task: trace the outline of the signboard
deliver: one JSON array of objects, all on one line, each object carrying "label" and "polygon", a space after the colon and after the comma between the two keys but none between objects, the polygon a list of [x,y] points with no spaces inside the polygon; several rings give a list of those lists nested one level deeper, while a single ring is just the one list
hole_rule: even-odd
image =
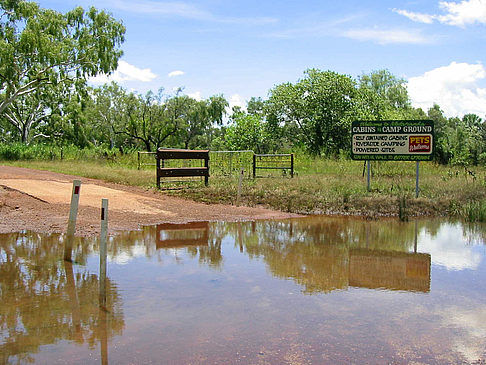
[{"label": "signboard", "polygon": [[393,121],[354,121],[352,124],[352,159],[357,160],[384,160],[407,161],[427,161],[432,160],[433,155],[434,137],[434,128],[433,121],[427,120],[397,120]]}]

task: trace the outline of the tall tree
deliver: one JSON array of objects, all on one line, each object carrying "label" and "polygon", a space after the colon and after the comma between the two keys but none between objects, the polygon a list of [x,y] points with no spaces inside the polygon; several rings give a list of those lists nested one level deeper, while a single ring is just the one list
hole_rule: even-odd
[{"label": "tall tree", "polygon": [[267,106],[267,117],[272,124],[283,124],[291,131],[291,135],[304,145],[308,151],[314,154],[327,153],[336,154],[341,149],[349,148],[349,136],[350,122],[354,117],[357,100],[357,90],[355,82],[348,76],[329,71],[322,71],[315,69],[310,69],[305,72],[305,77],[294,84],[289,83],[278,85],[270,91],[270,96]]},{"label": "tall tree", "polygon": [[36,92],[46,85],[54,85],[73,81],[79,78],[85,78],[102,73],[107,74],[116,69],[118,61],[122,54],[120,46],[124,39],[125,27],[108,14],[93,7],[86,11],[79,7],[64,14],[52,10],[40,8],[36,3],[22,0],[0,0],[0,113],[4,112],[6,108],[19,98]]},{"label": "tall tree", "polygon": [[381,70],[373,71],[369,74],[363,74],[359,79],[359,84],[360,88],[371,90],[375,93],[392,108],[409,108],[411,104],[406,86],[406,81],[391,74],[389,70]]}]

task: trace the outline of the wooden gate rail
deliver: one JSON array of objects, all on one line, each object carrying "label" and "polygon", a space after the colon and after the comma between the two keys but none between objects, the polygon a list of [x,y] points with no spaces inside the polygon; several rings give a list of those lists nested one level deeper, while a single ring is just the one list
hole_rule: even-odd
[{"label": "wooden gate rail", "polygon": [[[294,175],[294,153],[290,154],[253,154],[253,178],[256,178],[256,169],[271,169],[290,170],[290,174],[293,179]],[[271,157],[289,157],[289,160],[272,160]],[[258,166],[257,163],[257,159],[258,161],[268,165]],[[290,165],[275,166],[280,163],[287,163]],[[270,164],[274,163],[274,166],[270,166]]]},{"label": "wooden gate rail", "polygon": [[[181,149],[177,150],[173,149],[169,150],[163,149],[158,149],[156,157],[156,169],[157,175],[156,180],[157,186],[160,190],[160,178],[171,177],[183,177],[204,176],[205,180],[205,184],[207,187],[209,180],[209,150],[185,150]],[[161,167],[161,161],[166,160],[170,160],[175,159],[191,160],[195,159],[204,160],[204,167],[191,167],[171,168]]]}]

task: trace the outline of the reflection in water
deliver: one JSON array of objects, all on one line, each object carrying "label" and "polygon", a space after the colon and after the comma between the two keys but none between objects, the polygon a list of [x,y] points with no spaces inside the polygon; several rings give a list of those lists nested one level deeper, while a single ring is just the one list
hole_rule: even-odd
[{"label": "reflection in water", "polygon": [[372,289],[381,288],[393,290],[401,290],[429,292],[430,288],[430,255],[426,254],[394,252],[373,250],[358,248],[360,249],[351,249],[349,253],[349,286],[368,288]]},{"label": "reflection in water", "polygon": [[[117,334],[121,334],[124,326],[123,314],[119,295],[115,286],[108,280],[109,295],[108,314],[98,309],[98,277],[81,267],[76,273],[72,264],[62,260],[62,246],[59,235],[43,236],[33,233],[20,233],[13,235],[0,235],[0,326],[1,330],[0,359],[1,364],[32,361],[31,354],[36,353],[45,345],[54,344],[62,340],[68,340],[78,344],[87,344],[91,349],[99,342],[106,345],[107,339]],[[76,252],[75,257],[82,259],[84,250]]]},{"label": "reflection in water", "polygon": [[486,302],[485,227],[435,221],[401,222],[334,218],[309,217],[282,221],[223,223],[194,222],[182,225],[164,224],[112,237],[108,244],[108,312],[98,310],[97,276],[98,258],[96,242],[79,240],[74,243],[75,265],[62,262],[62,237],[37,235],[31,233],[0,236],[0,278],[1,282],[0,315],[1,363],[34,361],[52,363],[75,352],[78,363],[110,363],[273,364],[421,363],[434,364],[474,363],[486,359]]}]

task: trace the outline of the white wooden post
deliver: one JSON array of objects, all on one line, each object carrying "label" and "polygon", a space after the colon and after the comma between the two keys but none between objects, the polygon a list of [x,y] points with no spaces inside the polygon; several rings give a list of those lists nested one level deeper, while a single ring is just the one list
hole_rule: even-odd
[{"label": "white wooden post", "polygon": [[106,305],[106,278],[107,256],[107,242],[108,220],[108,199],[102,199],[101,216],[101,223],[100,246],[99,250],[100,252],[100,260],[99,289],[100,291],[99,296],[100,306],[105,307]]},{"label": "white wooden post", "polygon": [[76,227],[76,223],[79,201],[80,190],[81,182],[80,180],[73,180],[73,186],[68,224],[67,231],[67,236],[65,241],[64,254],[64,260],[72,262],[72,246]]}]

